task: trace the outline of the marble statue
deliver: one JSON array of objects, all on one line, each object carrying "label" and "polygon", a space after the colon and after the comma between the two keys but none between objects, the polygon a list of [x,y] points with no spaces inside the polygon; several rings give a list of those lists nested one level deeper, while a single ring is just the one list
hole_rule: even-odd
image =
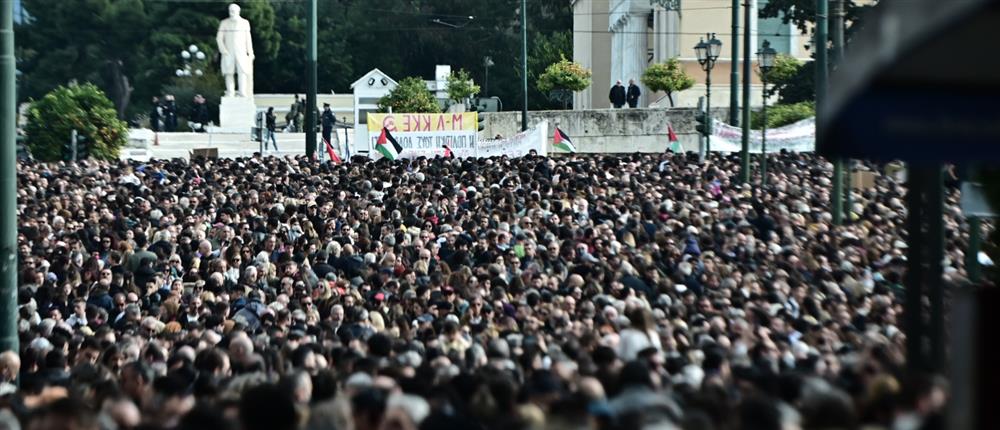
[{"label": "marble statue", "polygon": [[[228,9],[229,17],[221,21],[218,29],[217,38],[218,49],[221,55],[221,72],[224,76],[226,85],[226,96],[231,97],[236,96],[249,97],[253,96],[253,67],[254,53],[252,43],[250,24],[248,20],[240,16],[240,6],[236,4],[230,4]],[[239,91],[235,91],[238,79]]]}]

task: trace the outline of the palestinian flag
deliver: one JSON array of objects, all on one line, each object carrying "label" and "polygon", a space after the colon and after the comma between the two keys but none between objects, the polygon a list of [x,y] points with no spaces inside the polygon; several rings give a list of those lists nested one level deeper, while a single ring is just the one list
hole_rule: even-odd
[{"label": "palestinian flag", "polygon": [[387,129],[388,128],[383,128],[381,133],[377,141],[376,149],[385,157],[391,160],[396,160],[400,155],[403,149],[393,137]]},{"label": "palestinian flag", "polygon": [[324,141],[325,147],[331,161],[336,164],[341,164],[342,160],[338,157],[332,145],[329,140],[323,139]]},{"label": "palestinian flag", "polygon": [[668,146],[670,150],[676,153],[681,152],[681,146],[679,140],[672,127],[672,125],[668,124],[668,138],[669,144]]},{"label": "palestinian flag", "polygon": [[571,153],[576,153],[577,151],[570,138],[560,129],[556,126],[554,137],[554,147]]},{"label": "palestinian flag", "polygon": [[446,158],[453,158],[455,157],[453,152],[449,146],[447,145],[443,145],[444,151],[445,149],[444,156]]}]

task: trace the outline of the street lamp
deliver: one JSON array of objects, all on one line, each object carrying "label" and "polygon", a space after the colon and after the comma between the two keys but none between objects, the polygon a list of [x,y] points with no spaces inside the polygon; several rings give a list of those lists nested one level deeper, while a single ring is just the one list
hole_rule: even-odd
[{"label": "street lamp", "polygon": [[183,67],[176,70],[175,71],[176,76],[181,77],[202,76],[203,72],[200,68],[192,67],[192,63],[203,61],[206,59],[205,53],[199,49],[197,45],[193,44],[179,52],[183,62]]},{"label": "street lamp", "polygon": [[705,115],[706,139],[706,153],[710,152],[710,138],[712,130],[711,101],[710,103],[711,72],[721,52],[722,42],[715,37],[715,33],[706,34],[708,41],[702,38],[694,48],[698,62],[706,73],[706,111]]},{"label": "street lamp", "polygon": [[490,56],[485,56],[483,62],[485,70],[484,90],[483,93],[484,97],[489,97],[489,71],[490,67],[494,66],[495,64]]},{"label": "street lamp", "polygon": [[758,65],[762,82],[763,100],[762,118],[763,118],[762,142],[761,147],[761,189],[766,188],[767,184],[767,160],[766,143],[767,121],[767,105],[768,95],[766,86],[769,71],[774,67],[777,51],[770,47],[769,40],[764,40],[762,47],[757,53],[758,61]]}]

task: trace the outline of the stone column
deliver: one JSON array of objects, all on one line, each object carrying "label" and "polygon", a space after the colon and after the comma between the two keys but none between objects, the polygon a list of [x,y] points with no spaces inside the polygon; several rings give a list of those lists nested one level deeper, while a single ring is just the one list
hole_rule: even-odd
[{"label": "stone column", "polygon": [[611,58],[611,76],[610,83],[613,87],[615,81],[623,78],[623,63],[626,57],[624,39],[627,36],[623,33],[624,29],[624,22],[628,17],[623,15],[619,18],[614,20],[610,25],[610,29],[612,33],[612,46],[610,54]]},{"label": "stone column", "polygon": [[[635,79],[641,88],[641,77],[648,64],[647,53],[647,30],[645,17],[641,15],[627,14],[625,18],[622,32],[623,46],[623,56],[621,78],[626,87],[629,79]],[[639,101],[639,107],[644,107],[646,103],[648,90],[643,87],[643,93]]]},{"label": "stone column", "polygon": [[661,63],[680,55],[679,47],[680,35],[680,17],[679,10],[670,7],[666,8],[660,6],[654,7],[654,61]]}]

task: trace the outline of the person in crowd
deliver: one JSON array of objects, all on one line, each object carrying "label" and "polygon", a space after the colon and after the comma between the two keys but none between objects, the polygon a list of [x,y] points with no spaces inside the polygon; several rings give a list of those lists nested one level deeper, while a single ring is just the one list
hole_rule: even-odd
[{"label": "person in crowd", "polygon": [[265,115],[265,128],[266,132],[264,140],[264,150],[267,150],[269,141],[273,145],[274,151],[278,151],[275,134],[277,129],[276,124],[276,117],[273,107],[269,107]]},{"label": "person in crowd", "polygon": [[169,132],[173,132],[177,131],[178,121],[178,113],[174,95],[168,93],[164,98],[164,102],[162,106],[162,117],[164,125],[164,131]]},{"label": "person in crowd", "polygon": [[209,125],[210,125],[211,119],[206,99],[200,94],[195,94],[189,120],[192,131],[199,132],[206,132]]},{"label": "person in crowd", "polygon": [[163,107],[158,97],[154,96],[152,99],[152,105],[149,116],[149,121],[151,130],[155,132],[163,131]]},{"label": "person in crowd", "polygon": [[298,118],[302,106],[300,100],[299,95],[295,93],[293,102],[285,116],[286,126],[286,132],[296,132],[300,130],[301,124]]},{"label": "person in crowd", "polygon": [[622,108],[626,104],[627,100],[626,89],[622,84],[622,80],[618,80],[612,87],[609,94],[609,100],[613,108],[617,109]]},{"label": "person in crowd", "polygon": [[323,103],[323,111],[321,115],[321,124],[323,144],[331,143],[333,129],[336,123],[336,119],[333,113],[329,103]]},{"label": "person in crowd", "polygon": [[[783,152],[769,156],[772,185],[759,191],[737,181],[739,156],[713,154],[703,163],[696,154],[659,154],[465,159],[425,158],[324,164],[304,157],[171,160],[18,164],[17,332],[20,350],[0,353],[0,424],[24,428],[265,429],[709,429],[884,428],[941,429],[948,385],[939,376],[906,372],[901,281],[906,263],[904,185],[891,176],[876,175],[874,189],[854,191],[845,226],[832,226],[828,200],[832,165],[813,154]],[[964,281],[963,254],[968,236],[954,188],[946,193],[944,275],[948,284]]]},{"label": "person in crowd", "polygon": [[636,83],[634,79],[629,79],[629,85],[627,91],[627,102],[630,108],[637,108],[638,106],[639,100],[642,93],[639,87]]}]

